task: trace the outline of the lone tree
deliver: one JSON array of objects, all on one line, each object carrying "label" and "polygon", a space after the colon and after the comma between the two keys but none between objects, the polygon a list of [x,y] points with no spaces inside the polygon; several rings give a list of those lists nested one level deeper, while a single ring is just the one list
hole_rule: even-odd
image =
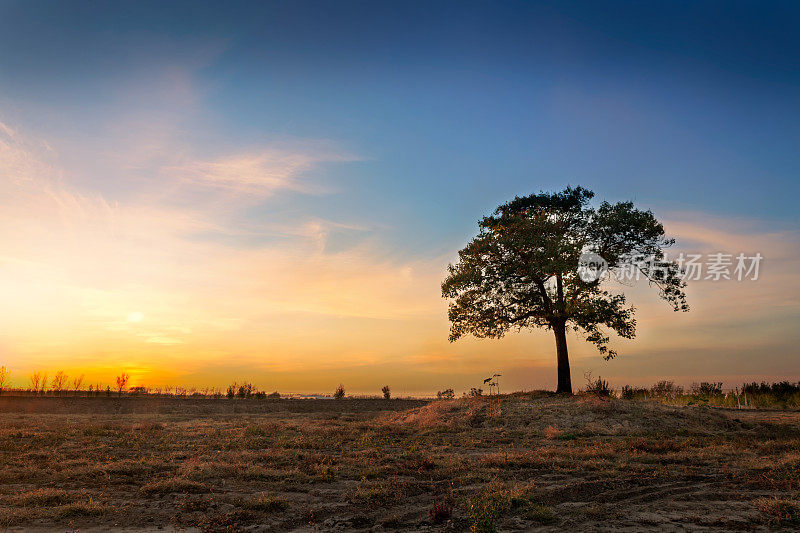
[{"label": "lone tree", "polygon": [[[579,262],[591,259],[598,275],[605,270],[618,274],[629,268],[658,289],[659,295],[677,311],[688,311],[679,264],[665,260],[664,250],[675,242],[665,237],[663,226],[651,212],[636,209],[632,202],[602,203],[596,209],[588,204],[595,193],[581,187],[568,187],[562,192],[533,194],[515,199],[498,207],[491,216],[484,217],[479,223],[480,232],[459,254],[459,263],[448,266],[448,275],[442,285],[442,296],[451,300],[448,313],[451,324],[450,342],[468,334],[481,338],[501,338],[508,330],[538,327],[552,330],[555,334],[558,371],[557,392],[572,394],[566,332],[568,327],[584,334],[586,340],[594,344],[605,359],[612,359],[617,353],[608,347],[609,339],[605,327],[623,338],[633,338],[635,334],[634,307],[626,307],[625,294],[607,292],[610,276],[579,275]],[[634,261],[635,258],[650,258],[646,261]]]},{"label": "lone tree", "polygon": [[122,372],[121,375],[116,377],[116,382],[118,390],[118,394],[121,396],[122,392],[129,380],[130,376],[126,372]]}]

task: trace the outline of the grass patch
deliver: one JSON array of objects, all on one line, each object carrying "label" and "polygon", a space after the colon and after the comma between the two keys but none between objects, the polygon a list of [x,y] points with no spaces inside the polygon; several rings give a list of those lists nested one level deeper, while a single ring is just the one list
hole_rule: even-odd
[{"label": "grass patch", "polygon": [[193,481],[186,479],[177,478],[173,479],[163,480],[152,482],[141,487],[141,492],[145,494],[169,494],[173,493],[200,494],[210,492],[210,488],[206,485],[202,483]]},{"label": "grass patch", "polygon": [[17,498],[17,502],[24,506],[58,506],[70,503],[75,499],[67,491],[60,489],[46,488],[36,490],[20,494]]},{"label": "grass patch", "polygon": [[267,513],[275,513],[284,511],[289,508],[289,503],[284,499],[266,493],[262,493],[253,498],[236,500],[237,507],[250,511],[255,511]]},{"label": "grass patch", "polygon": [[773,525],[795,525],[800,524],[800,501],[775,497],[771,498],[759,498],[754,501],[754,504],[764,517],[766,522]]}]

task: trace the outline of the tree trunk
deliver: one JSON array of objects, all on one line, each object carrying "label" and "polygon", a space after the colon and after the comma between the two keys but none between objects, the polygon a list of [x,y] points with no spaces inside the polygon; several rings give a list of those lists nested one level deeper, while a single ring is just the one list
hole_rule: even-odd
[{"label": "tree trunk", "polygon": [[566,334],[566,327],[565,323],[554,324],[553,328],[556,340],[557,358],[557,393],[572,394],[571,377],[568,352]]}]

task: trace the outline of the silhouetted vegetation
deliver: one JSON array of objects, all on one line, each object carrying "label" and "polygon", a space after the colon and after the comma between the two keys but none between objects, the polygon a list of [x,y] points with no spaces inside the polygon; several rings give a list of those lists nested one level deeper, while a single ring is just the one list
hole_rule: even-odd
[{"label": "silhouetted vegetation", "polygon": [[120,376],[117,376],[116,381],[118,392],[121,396],[123,390],[128,382],[130,377],[128,373],[123,372]]},{"label": "silhouetted vegetation", "polygon": [[594,380],[591,373],[587,373],[585,376],[587,383],[585,390],[586,393],[593,394],[599,397],[608,397],[612,396],[613,392],[608,382],[600,377]]},{"label": "silhouetted vegetation", "polygon": [[692,384],[688,392],[682,387],[670,381],[661,381],[648,388],[636,387],[625,385],[620,389],[620,398],[628,400],[651,400],[674,405],[693,405],[697,404],[731,408],[800,408],[800,383],[793,383],[786,381],[771,383],[763,382],[759,383],[753,382],[744,384],[740,387],[725,391],[721,382],[702,382]]},{"label": "silhouetted vegetation", "polygon": [[391,393],[390,388],[388,385],[384,385],[381,390],[383,395],[384,400],[390,400],[391,398]]},{"label": "silhouetted vegetation", "polygon": [[[617,354],[609,345],[608,329],[623,338],[633,339],[636,332],[635,309],[627,305],[625,295],[604,290],[604,271],[619,272],[629,267],[632,254],[653,258],[653,263],[636,265],[639,272],[676,311],[688,311],[680,267],[676,262],[667,260],[664,252],[675,240],[666,237],[663,226],[651,212],[637,209],[632,202],[602,203],[596,208],[589,204],[595,193],[581,187],[568,187],[562,191],[518,197],[496,208],[492,215],[484,217],[479,221],[479,233],[459,253],[459,262],[448,266],[448,274],[442,285],[442,296],[450,301],[448,309],[451,343],[468,334],[481,338],[499,338],[509,331],[527,328],[546,328],[555,334],[557,367],[557,392],[572,394],[572,389],[566,332],[573,328],[586,334],[585,338],[608,360]],[[587,251],[592,251],[590,272],[583,276],[577,265],[587,262]]]},{"label": "silhouetted vegetation", "polygon": [[345,396],[345,390],[342,384],[340,384],[335,391],[333,397],[338,400],[343,399]]},{"label": "silhouetted vegetation", "polygon": [[437,394],[437,399],[442,400],[451,400],[455,398],[455,394],[453,388],[449,388],[442,391],[438,391]]},{"label": "silhouetted vegetation", "polygon": [[10,378],[10,373],[5,366],[0,366],[0,393],[1,395],[6,386],[9,382]]}]

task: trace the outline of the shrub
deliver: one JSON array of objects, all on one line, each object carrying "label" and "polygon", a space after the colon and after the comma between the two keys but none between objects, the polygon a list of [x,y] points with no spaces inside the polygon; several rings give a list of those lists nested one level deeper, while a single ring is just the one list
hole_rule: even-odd
[{"label": "shrub", "polygon": [[267,395],[267,398],[272,399],[280,399],[281,397],[281,396],[278,391],[274,391],[274,392]]},{"label": "shrub", "polygon": [[335,391],[333,397],[338,400],[343,399],[345,396],[345,390],[342,384],[340,384]]},{"label": "shrub", "polygon": [[480,388],[478,388],[472,387],[468,395],[470,397],[478,397],[482,396],[483,390]]},{"label": "shrub", "polygon": [[442,391],[438,391],[437,394],[437,399],[442,400],[450,400],[454,399],[455,395],[453,389],[449,388]]},{"label": "shrub", "polygon": [[237,398],[251,398],[256,391],[255,387],[251,383],[245,382],[239,386],[236,394]]},{"label": "shrub", "polygon": [[384,399],[386,400],[390,400],[391,398],[390,386],[386,385],[381,389]]},{"label": "shrub", "polygon": [[764,382],[758,383],[747,383],[742,386],[742,393],[748,396],[748,399],[757,407],[800,407],[800,383],[794,384],[787,381],[768,384]]},{"label": "shrub", "polygon": [[591,373],[587,373],[586,376],[587,384],[585,392],[601,397],[611,397],[612,392],[607,381],[598,376],[596,380],[592,379]]},{"label": "shrub", "polygon": [[226,394],[227,398],[232,399],[235,397],[237,384],[234,381],[234,383],[228,386]]},{"label": "shrub", "polygon": [[648,391],[646,388],[633,387],[628,385],[624,385],[621,390],[620,397],[624,399],[630,400],[637,399],[643,399],[647,397]]},{"label": "shrub", "polygon": [[673,381],[660,381],[651,387],[650,392],[653,396],[670,399],[674,399],[683,394],[683,387],[675,385]]},{"label": "shrub", "polygon": [[698,396],[714,396],[722,394],[722,382],[702,382],[699,384],[693,383],[691,387],[691,394]]},{"label": "shrub", "polygon": [[474,533],[493,533],[497,531],[496,522],[502,515],[506,511],[510,508],[510,501],[501,493],[492,493],[488,491],[474,499],[470,504],[469,511],[471,526],[470,530]]},{"label": "shrub", "polygon": [[429,512],[429,517],[432,523],[436,524],[440,524],[451,518],[454,506],[446,502],[437,502],[435,499]]}]

